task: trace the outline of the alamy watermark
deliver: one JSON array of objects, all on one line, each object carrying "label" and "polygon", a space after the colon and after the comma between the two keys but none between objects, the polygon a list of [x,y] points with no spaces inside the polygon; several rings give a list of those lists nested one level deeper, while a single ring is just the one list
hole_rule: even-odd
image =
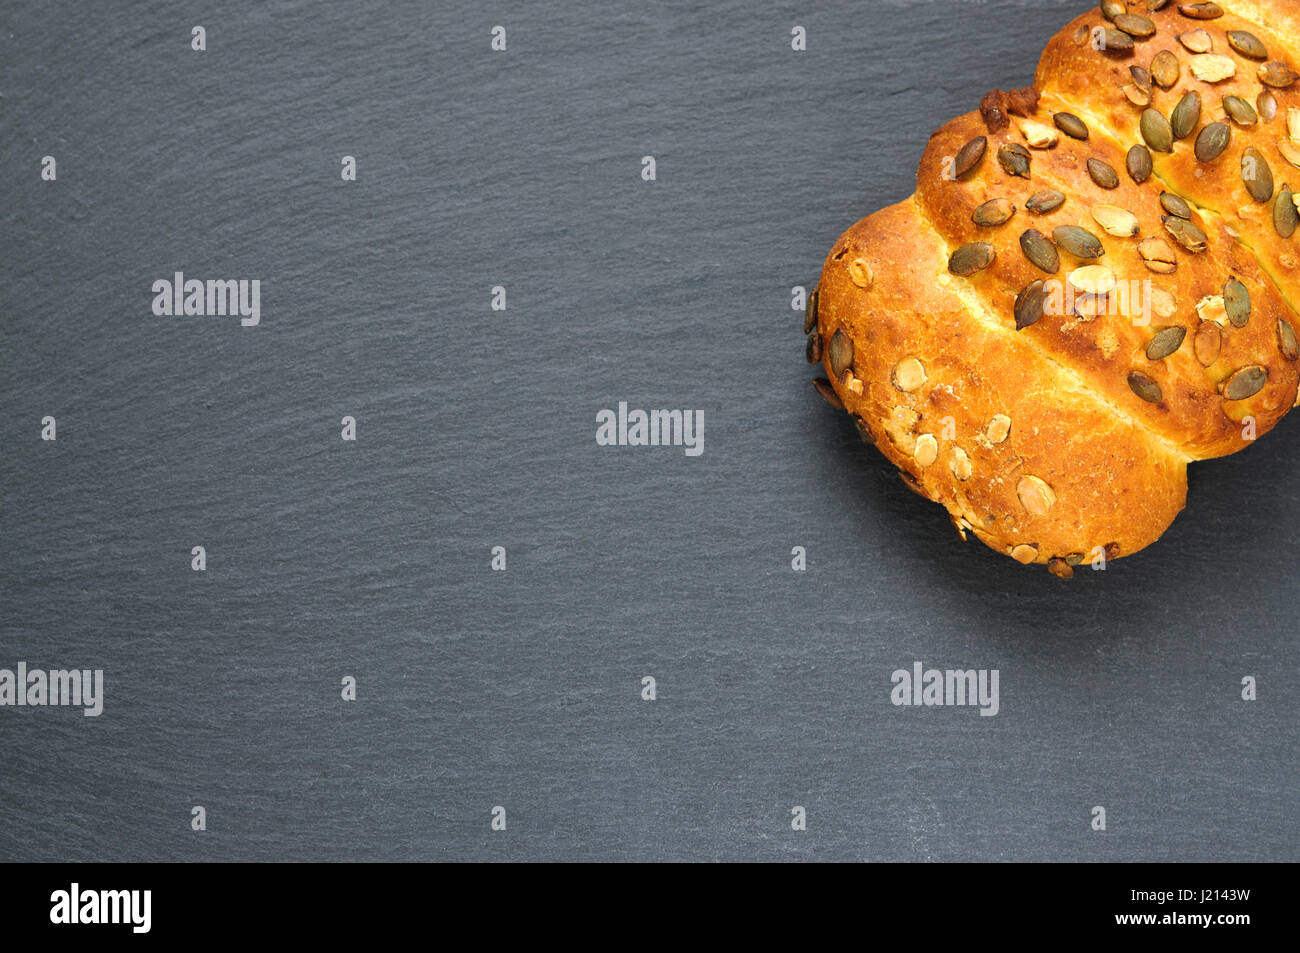
[{"label": "alamy watermark", "polygon": [[915,661],[911,671],[900,669],[892,673],[891,703],[897,706],[979,706],[981,716],[996,716],[999,710],[999,669],[951,670],[925,669],[921,661]]},{"label": "alamy watermark", "polygon": [[102,669],[90,670],[53,670],[33,669],[29,671],[26,662],[18,662],[16,670],[0,669],[0,706],[64,706],[83,707],[85,717],[96,717],[102,713],[104,698],[104,674]]},{"label": "alamy watermark", "polygon": [[139,934],[148,933],[151,928],[151,890],[82,890],[78,882],[72,882],[69,890],[56,890],[51,895],[50,922],[57,925],[98,924],[130,924],[133,932]]},{"label": "alamy watermark", "polygon": [[260,279],[236,279],[185,279],[183,272],[176,272],[172,279],[157,279],[151,287],[155,296],[152,303],[153,314],[159,316],[214,316],[239,315],[244,327],[257,326],[260,322]]},{"label": "alamy watermark", "polygon": [[596,443],[600,446],[682,446],[686,456],[697,456],[703,453],[704,410],[629,410],[626,401],[620,401],[617,410],[601,409],[596,416]]},{"label": "alamy watermark", "polygon": [[1150,326],[1153,309],[1153,296],[1152,283],[1149,279],[1120,281],[1104,266],[1084,266],[1071,275],[1069,280],[1049,279],[1042,283],[1042,314],[1047,315],[1069,316],[1075,315],[1088,320],[1101,316],[1129,316],[1135,326]]}]

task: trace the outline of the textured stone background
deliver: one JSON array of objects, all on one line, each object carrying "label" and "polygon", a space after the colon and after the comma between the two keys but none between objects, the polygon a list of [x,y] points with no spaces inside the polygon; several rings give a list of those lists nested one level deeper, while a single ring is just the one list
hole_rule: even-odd
[{"label": "textured stone background", "polygon": [[[0,859],[1298,859],[1295,527],[1300,424],[1293,420],[1236,457],[1193,467],[1188,509],[1156,546],[1067,583],[956,538],[942,510],[917,499],[811,388],[790,287],[813,283],[833,239],[855,219],[908,195],[929,132],[991,89],[1028,84],[1041,47],[1084,3],[938,0],[839,4],[289,4],[8,5],[0,15],[4,249],[0,277],[0,666],[105,668],[106,711],[0,709]],[[914,663],[1001,670],[1001,713],[892,707],[889,673]],[[263,322],[152,316],[150,284],[178,269],[195,278],[261,278]],[[595,446],[595,412],[618,403],[705,411],[705,453]],[[359,181],[340,181],[341,155],[357,156]],[[493,25],[507,26],[508,52],[488,51]],[[37,439],[44,414],[58,418],[57,443]],[[208,52],[189,50],[191,25],[207,27]],[[343,414],[358,418],[357,443],[338,439]],[[488,570],[493,545],[508,547],[508,571]],[[808,52],[790,51],[792,25],[808,28]],[[44,154],[57,156],[58,182],[39,181]],[[1241,676],[1259,679],[1259,701],[1240,700]],[[793,545],[808,547],[808,572],[790,571]],[[191,546],[207,547],[207,572],[189,570]],[[1107,807],[1108,831],[1088,829],[1093,805]],[[208,831],[190,831],[191,806],[207,808]],[[345,674],[360,681],[356,703],[338,697]],[[493,805],[507,807],[507,831],[488,829]],[[642,675],[658,679],[657,701],[639,699]],[[791,831],[791,806],[807,807],[808,830]],[[488,308],[495,284],[507,286],[508,310]],[[639,178],[644,154],[657,157],[657,182]]]}]

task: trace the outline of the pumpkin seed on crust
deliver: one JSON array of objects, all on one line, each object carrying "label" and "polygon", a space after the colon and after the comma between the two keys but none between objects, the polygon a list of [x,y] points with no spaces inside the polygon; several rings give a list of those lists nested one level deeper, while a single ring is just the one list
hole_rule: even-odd
[{"label": "pumpkin seed on crust", "polygon": [[984,242],[973,242],[961,246],[954,251],[949,259],[948,270],[953,274],[963,277],[967,277],[988,267],[996,257],[996,251],[991,244]]},{"label": "pumpkin seed on crust", "polygon": [[1149,148],[1157,152],[1172,153],[1173,133],[1169,120],[1158,110],[1153,108],[1147,108],[1141,115],[1139,126],[1142,137]]},{"label": "pumpkin seed on crust", "polygon": [[1048,189],[1034,194],[1025,203],[1025,209],[1035,214],[1046,214],[1060,207],[1066,201],[1066,196],[1059,191]]},{"label": "pumpkin seed on crust", "polygon": [[1159,403],[1162,398],[1162,392],[1158,383],[1148,376],[1135,370],[1129,372],[1127,379],[1128,384],[1133,393],[1143,400],[1150,403]]},{"label": "pumpkin seed on crust", "polygon": [[1204,127],[1197,137],[1194,149],[1197,159],[1203,163],[1209,163],[1219,158],[1226,149],[1231,139],[1231,127],[1222,122],[1214,122]]},{"label": "pumpkin seed on crust", "polygon": [[981,136],[966,143],[958,153],[954,161],[953,173],[955,178],[960,179],[976,167],[985,154],[987,147],[987,137]]},{"label": "pumpkin seed on crust", "polygon": [[1152,81],[1163,89],[1169,89],[1176,85],[1181,75],[1181,65],[1177,56],[1168,50],[1163,50],[1153,58],[1149,74]]},{"label": "pumpkin seed on crust", "polygon": [[1015,205],[1005,198],[996,198],[985,202],[976,208],[972,214],[972,221],[977,225],[983,227],[994,227],[1002,225],[1011,218],[1015,211]]},{"label": "pumpkin seed on crust", "polygon": [[1019,331],[1038,322],[1044,316],[1044,307],[1047,295],[1044,279],[1035,279],[1018,294],[1015,302],[1013,311],[1016,328]]},{"label": "pumpkin seed on crust", "polygon": [[1212,320],[1201,321],[1194,336],[1193,345],[1194,353],[1199,363],[1203,366],[1208,367],[1217,361],[1221,349],[1222,333],[1218,325]]},{"label": "pumpkin seed on crust", "polygon": [[1100,187],[1109,190],[1117,188],[1119,184],[1118,174],[1107,162],[1097,158],[1089,158],[1087,162],[1087,170],[1094,183]]},{"label": "pumpkin seed on crust", "polygon": [[1057,244],[1071,254],[1082,259],[1096,259],[1104,256],[1105,250],[1100,240],[1086,229],[1079,226],[1070,225],[1059,226],[1053,230],[1053,238]]},{"label": "pumpkin seed on crust", "polygon": [[1253,146],[1244,149],[1241,160],[1241,177],[1252,198],[1258,203],[1268,203],[1272,197],[1274,190],[1274,181],[1270,166],[1262,153]]},{"label": "pumpkin seed on crust", "polygon": [[1149,150],[1144,145],[1133,145],[1126,156],[1126,168],[1132,180],[1140,185],[1149,179],[1153,171],[1152,157]]},{"label": "pumpkin seed on crust", "polygon": [[1086,124],[1078,117],[1068,112],[1059,112],[1052,117],[1057,128],[1072,138],[1079,140],[1087,140],[1089,136],[1089,130]]},{"label": "pumpkin seed on crust", "polygon": [[1277,329],[1280,352],[1286,360],[1294,362],[1300,355],[1300,344],[1297,340],[1297,335],[1292,325],[1284,318],[1279,318],[1277,322]]},{"label": "pumpkin seed on crust", "polygon": [[1222,394],[1225,399],[1234,401],[1248,399],[1260,391],[1266,383],[1268,378],[1268,372],[1265,367],[1258,365],[1250,365],[1240,368],[1235,372],[1224,382]]},{"label": "pumpkin seed on crust", "polygon": [[1039,230],[1030,228],[1022,233],[1019,240],[1022,251],[1027,259],[1042,271],[1051,274],[1059,272],[1059,255],[1055,246]]},{"label": "pumpkin seed on crust", "polygon": [[1273,207],[1273,220],[1275,229],[1281,238],[1290,239],[1300,225],[1300,211],[1297,210],[1293,200],[1293,195],[1288,185],[1284,184],[1274,200]]},{"label": "pumpkin seed on crust", "polygon": [[1017,143],[1009,143],[1001,147],[997,154],[998,163],[1008,175],[1029,179],[1032,160],[1029,151]]},{"label": "pumpkin seed on crust", "polygon": [[1202,104],[1199,94],[1195,91],[1189,91],[1181,97],[1171,114],[1170,127],[1173,138],[1180,141],[1187,138],[1196,128],[1200,120]]},{"label": "pumpkin seed on crust", "polygon": [[1252,33],[1242,30],[1232,30],[1227,33],[1228,42],[1232,49],[1249,59],[1260,60],[1266,60],[1268,56],[1267,49],[1261,40]]},{"label": "pumpkin seed on crust", "polygon": [[1176,352],[1181,347],[1186,335],[1186,328],[1179,326],[1170,326],[1162,329],[1155,334],[1148,343],[1146,353],[1148,360],[1155,361],[1161,360]]},{"label": "pumpkin seed on crust", "polygon": [[1251,298],[1248,290],[1244,284],[1235,277],[1231,277],[1226,283],[1223,290],[1223,295],[1225,311],[1230,322],[1235,327],[1244,327],[1249,321],[1251,310]]}]

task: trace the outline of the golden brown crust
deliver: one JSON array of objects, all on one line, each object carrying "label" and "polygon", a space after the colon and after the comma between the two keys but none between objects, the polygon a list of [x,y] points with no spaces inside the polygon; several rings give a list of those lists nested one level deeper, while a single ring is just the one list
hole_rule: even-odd
[{"label": "golden brown crust", "polygon": [[[920,162],[915,196],[856,223],[836,242],[825,263],[815,303],[819,355],[838,398],[919,493],[944,504],[957,524],[1000,551],[1068,576],[1068,563],[1132,553],[1157,539],[1184,504],[1187,462],[1235,452],[1272,427],[1296,403],[1300,236],[1280,236],[1272,213],[1284,183],[1300,189],[1300,168],[1287,162],[1285,145],[1294,131],[1300,160],[1300,82],[1282,86],[1299,62],[1300,13],[1280,2],[1221,0],[1222,17],[1193,20],[1174,2],[1152,13],[1143,0],[1128,10],[1150,19],[1154,35],[1134,38],[1132,51],[1094,48],[1115,30],[1095,7],[1069,24],[1047,44],[1032,89],[986,95],[979,108],[934,132]],[[1160,152],[1175,107],[1188,91],[1201,98],[1200,122]],[[1228,116],[1222,97],[1237,96],[1254,106],[1265,89],[1277,104],[1276,116],[1245,125],[1240,102]],[[1230,127],[1227,146],[1217,158],[1195,149],[1204,128],[1220,120]],[[1130,146],[1150,143],[1151,177],[1136,182],[1125,166]],[[1217,61],[1197,61],[1177,35],[1196,31]],[[1048,189],[1065,196],[1055,210],[1030,210],[1028,200]],[[1032,306],[1042,290],[1048,306]]]}]

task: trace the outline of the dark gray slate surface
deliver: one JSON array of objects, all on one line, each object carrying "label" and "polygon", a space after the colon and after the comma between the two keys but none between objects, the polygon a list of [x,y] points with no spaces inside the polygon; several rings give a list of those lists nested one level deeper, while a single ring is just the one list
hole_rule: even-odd
[{"label": "dark gray slate surface", "polygon": [[[66,709],[0,709],[0,859],[1297,859],[1296,526],[1300,421],[1232,458],[1193,467],[1189,508],[1155,547],[1067,584],[955,537],[941,509],[918,500],[812,391],[789,289],[814,282],[831,241],[856,218],[908,195],[929,132],[991,88],[1025,85],[1046,39],[1083,6],[1078,2],[635,5],[257,4],[240,13],[198,4],[30,4],[0,12],[4,262],[0,275],[0,666],[103,667],[108,698],[97,720]],[[913,663],[1001,670],[1001,714],[891,706],[890,673]],[[150,284],[180,268],[193,277],[261,278],[263,322],[152,316]],[[618,403],[705,411],[705,453],[595,446],[595,413]],[[339,181],[341,155],[358,157],[358,182]],[[194,23],[208,28],[208,53],[188,49]],[[44,414],[58,418],[57,443],[37,439]],[[792,25],[808,27],[808,52],[789,50]],[[357,443],[338,439],[343,414],[358,418]],[[508,27],[508,52],[487,49],[496,23]],[[37,163],[55,154],[58,182],[40,182]],[[508,547],[508,571],[488,570],[493,545]],[[1240,700],[1242,676],[1259,678],[1259,701]],[[207,547],[207,572],[189,570],[191,546]],[[489,310],[494,284],[508,287],[508,311]],[[808,572],[790,571],[794,545],[808,547]],[[190,831],[191,806],[207,808],[208,831]],[[658,181],[640,181],[644,154],[657,156]],[[1107,807],[1108,830],[1089,830],[1092,806]],[[507,831],[489,830],[492,806],[507,807]],[[359,700],[339,699],[346,674],[359,678]],[[808,830],[791,831],[791,806],[807,807]],[[657,678],[658,700],[639,699],[641,676]]]}]

